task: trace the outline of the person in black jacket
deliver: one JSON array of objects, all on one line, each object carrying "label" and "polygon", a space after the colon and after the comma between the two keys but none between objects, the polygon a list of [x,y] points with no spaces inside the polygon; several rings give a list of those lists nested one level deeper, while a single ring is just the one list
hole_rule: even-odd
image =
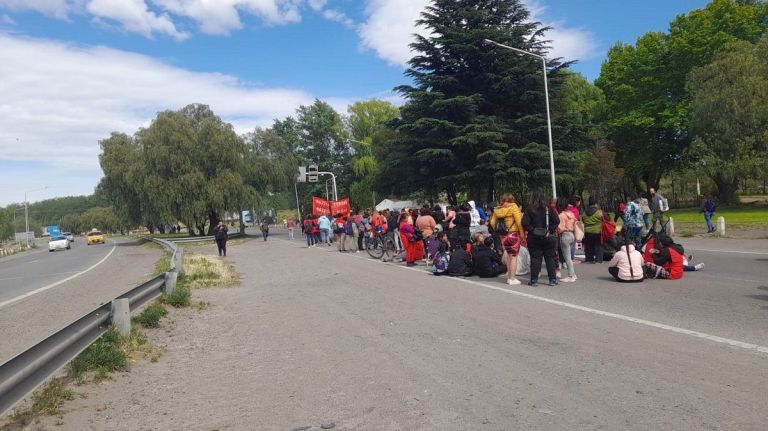
[{"label": "person in black jacket", "polygon": [[462,204],[456,214],[456,216],[453,222],[455,226],[453,230],[455,231],[452,242],[453,242],[453,249],[465,248],[471,241],[470,227],[471,223],[470,204]]},{"label": "person in black jacket", "polygon": [[556,276],[557,266],[557,254],[558,238],[556,232],[559,221],[557,214],[548,207],[546,199],[542,196],[537,196],[525,211],[522,224],[527,233],[528,248],[531,258],[530,280],[528,284],[532,286],[537,286],[543,258],[545,262],[550,286],[559,284]]},{"label": "person in black jacket", "polygon": [[475,247],[473,252],[474,270],[475,274],[482,278],[494,278],[507,272],[507,266],[501,261],[501,257],[497,254],[493,248],[495,240],[491,237],[483,238],[482,234],[477,234],[481,243]]},{"label": "person in black jacket", "polygon": [[214,235],[215,241],[217,245],[219,256],[223,256],[226,257],[226,245],[228,238],[228,229],[224,222],[221,220],[214,230]]},{"label": "person in black jacket", "polygon": [[473,263],[471,255],[463,248],[459,248],[451,253],[448,268],[448,275],[453,276],[461,276],[465,277],[473,275]]}]

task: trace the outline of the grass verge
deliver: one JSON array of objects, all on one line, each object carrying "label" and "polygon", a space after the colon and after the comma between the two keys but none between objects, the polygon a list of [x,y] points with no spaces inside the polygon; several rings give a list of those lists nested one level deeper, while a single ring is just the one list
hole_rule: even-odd
[{"label": "grass verge", "polygon": [[190,288],[214,287],[223,286],[232,286],[239,285],[240,279],[233,266],[225,261],[214,256],[202,255],[193,255],[189,254],[184,256],[184,264],[185,274],[179,277],[179,286]]},{"label": "grass verge", "polygon": [[159,323],[162,317],[166,316],[168,312],[166,308],[161,303],[153,303],[142,311],[142,312],[132,318],[133,322],[147,328],[155,328],[159,326]]},{"label": "grass verge", "polygon": [[45,385],[33,393],[26,404],[15,410],[4,423],[0,423],[0,431],[23,430],[41,416],[53,416],[62,414],[61,409],[65,402],[73,399],[80,394],[71,389],[72,385],[80,385],[90,382],[97,382],[109,379],[112,373],[127,370],[131,364],[136,362],[138,358],[144,357],[155,363],[164,352],[164,348],[151,344],[140,330],[135,327],[128,336],[123,337],[113,328],[109,330],[70,363],[64,375],[52,379]]}]

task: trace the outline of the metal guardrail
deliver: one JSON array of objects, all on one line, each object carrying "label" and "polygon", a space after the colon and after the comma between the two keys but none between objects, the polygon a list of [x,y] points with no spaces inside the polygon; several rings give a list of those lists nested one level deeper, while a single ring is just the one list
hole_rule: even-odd
[{"label": "metal guardrail", "polygon": [[[0,415],[2,415],[43,383],[100,337],[109,329],[112,304],[106,303],[27,350],[11,359],[0,366]],[[122,295],[118,299],[128,299],[132,309],[136,309],[145,303],[161,295],[165,282],[165,275],[160,275]]]},{"label": "metal guardrail", "polygon": [[[110,303],[105,303],[81,318],[6,362],[0,366],[0,417],[52,376],[62,367],[72,360],[107,331],[112,323],[114,302],[128,300],[129,310],[135,310],[164,293],[174,290],[177,275],[183,274],[183,251],[175,243],[184,243],[206,241],[211,241],[214,237],[198,237],[161,239],[149,237],[141,238],[161,245],[171,253],[170,272],[156,277],[116,298]],[[234,237],[241,235],[236,233],[229,236]]]}]

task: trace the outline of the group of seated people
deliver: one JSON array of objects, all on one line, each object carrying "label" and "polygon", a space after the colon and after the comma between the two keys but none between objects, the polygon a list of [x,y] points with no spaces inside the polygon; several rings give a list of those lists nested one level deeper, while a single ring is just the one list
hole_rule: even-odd
[{"label": "group of seated people", "polygon": [[[705,264],[690,265],[691,256],[686,256],[683,246],[674,242],[672,238],[664,232],[659,233],[651,232],[645,239],[642,250],[637,250],[635,244],[625,240],[623,245],[617,248],[609,264],[609,272],[618,282],[633,283],[642,282],[645,278],[654,279],[665,279],[674,280],[683,278],[684,272],[704,270]],[[621,237],[617,237],[617,241],[621,241]]]},{"label": "group of seated people", "polygon": [[[626,283],[637,283],[649,279],[665,279],[674,280],[683,278],[684,272],[704,270],[705,264],[690,265],[691,256],[686,256],[684,248],[664,232],[652,232],[644,239],[641,249],[637,249],[634,243],[625,239],[624,235],[618,234],[613,245],[614,253],[608,265],[608,272],[616,281]],[[431,270],[434,275],[445,275],[462,277],[475,276],[482,278],[494,278],[506,273],[508,269],[497,250],[492,236],[479,233],[473,234],[472,243],[465,248],[458,248],[451,252],[451,245],[446,232],[439,232],[435,238],[435,242],[428,244],[432,265]]]}]

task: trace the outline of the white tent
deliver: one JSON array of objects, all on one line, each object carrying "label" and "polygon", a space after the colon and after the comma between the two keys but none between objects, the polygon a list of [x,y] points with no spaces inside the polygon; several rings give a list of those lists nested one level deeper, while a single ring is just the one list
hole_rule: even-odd
[{"label": "white tent", "polygon": [[388,199],[385,199],[375,206],[376,211],[382,211],[388,209],[395,211],[399,211],[406,208],[420,208],[420,206],[417,202],[413,201],[396,201]]}]

